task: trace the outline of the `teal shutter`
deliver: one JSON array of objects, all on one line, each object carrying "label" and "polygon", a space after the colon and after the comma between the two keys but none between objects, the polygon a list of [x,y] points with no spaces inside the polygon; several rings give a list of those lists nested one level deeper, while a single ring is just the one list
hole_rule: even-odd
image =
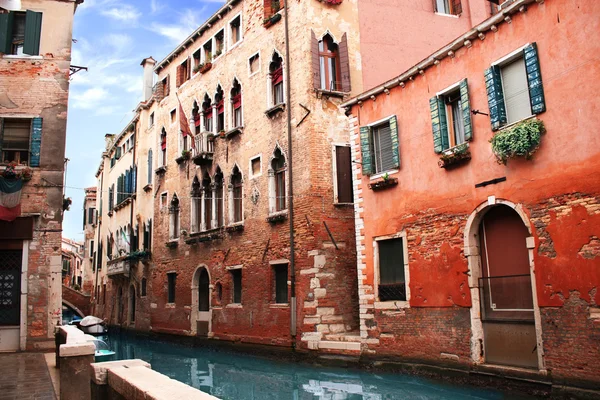
[{"label": "teal shutter", "polygon": [[434,151],[438,154],[449,148],[449,142],[447,122],[445,106],[443,99],[436,96],[430,99],[430,110],[432,123],[432,127],[434,147]]},{"label": "teal shutter", "polygon": [[14,12],[8,12],[10,13],[0,14],[0,53],[10,54],[12,45],[12,36],[14,16]]},{"label": "teal shutter", "polygon": [[30,144],[30,167],[40,167],[41,140],[42,142],[42,118],[38,117],[32,119],[32,126]]},{"label": "teal shutter", "polygon": [[469,99],[468,86],[467,79],[460,82],[460,96],[461,108],[463,119],[465,138],[466,142],[472,140],[472,132],[471,109]]},{"label": "teal shutter", "polygon": [[392,116],[389,122],[391,138],[392,150],[393,168],[400,168],[399,147],[399,139],[397,123],[397,116]]},{"label": "teal shutter", "polygon": [[506,110],[504,99],[500,68],[496,65],[489,68],[485,71],[485,77],[489,108],[492,130],[496,130],[507,123]]},{"label": "teal shutter", "polygon": [[39,55],[41,31],[42,17],[42,13],[28,10],[27,9],[26,14],[25,38],[24,41],[23,50],[24,54],[31,55]]},{"label": "teal shutter", "polygon": [[117,160],[120,159],[121,155],[121,147],[119,146],[117,147],[116,148],[115,157]]},{"label": "teal shutter", "polygon": [[533,114],[539,114],[546,111],[545,100],[540,66],[536,42],[533,43],[524,48],[524,58],[526,69],[530,99],[531,109]]},{"label": "teal shutter", "polygon": [[371,149],[371,133],[369,127],[360,127],[361,154],[362,162],[362,171],[363,175],[370,176],[373,170],[373,155]]}]

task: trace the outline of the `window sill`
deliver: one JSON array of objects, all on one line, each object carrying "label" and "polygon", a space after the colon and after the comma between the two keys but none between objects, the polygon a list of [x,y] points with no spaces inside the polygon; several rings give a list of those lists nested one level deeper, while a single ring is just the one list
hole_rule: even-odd
[{"label": "window sill", "polygon": [[281,103],[279,104],[278,104],[265,111],[265,114],[270,118],[274,117],[274,116],[280,112],[283,112],[285,109],[285,103]]},{"label": "window sill", "polygon": [[273,14],[273,15],[268,18],[265,19],[263,24],[265,28],[268,28],[274,25],[279,22],[282,18],[282,17],[279,10],[278,12]]},{"label": "window sill", "polygon": [[166,303],[165,306],[165,308],[169,309],[173,309],[176,308],[176,304],[174,303]]},{"label": "window sill", "polygon": [[334,206],[337,207],[353,207],[354,205],[354,203],[342,203],[334,202]]},{"label": "window sill", "polygon": [[532,119],[537,118],[537,115],[533,114],[529,116],[521,119],[519,120],[506,125],[500,126],[496,131],[500,132],[501,131],[512,128],[514,126],[528,120]]},{"label": "window sill", "polygon": [[393,170],[385,171],[372,175],[369,177],[370,181],[374,181],[380,178],[381,178],[387,174],[389,176],[396,174],[400,171],[396,169]]},{"label": "window sill", "polygon": [[231,51],[237,47],[243,42],[243,38],[238,41],[232,44],[228,49],[228,51]]},{"label": "window sill", "polygon": [[242,221],[230,225],[226,227],[226,231],[229,232],[243,231],[244,229],[244,222]]},{"label": "window sill", "polygon": [[438,162],[439,167],[449,170],[459,166],[471,159],[471,154],[469,150],[469,144],[470,143],[466,142],[443,151]]},{"label": "window sill", "polygon": [[243,126],[238,126],[240,127],[236,127],[224,133],[224,138],[226,138],[228,139],[233,137],[239,134],[242,134],[243,130]]},{"label": "window sill", "polygon": [[435,12],[434,14],[439,16],[455,18],[459,18],[461,14],[457,15],[445,13],[439,12]]},{"label": "window sill", "polygon": [[398,179],[396,178],[392,178],[388,177],[387,179],[383,179],[379,180],[369,183],[369,189],[373,190],[374,191],[378,191],[393,187],[398,185]]},{"label": "window sill", "polygon": [[146,193],[147,192],[151,191],[153,187],[152,184],[148,184],[144,186],[143,189]]},{"label": "window sill", "polygon": [[37,55],[13,55],[5,54],[4,53],[3,58],[8,59],[13,59],[17,60],[21,59],[26,60],[43,60],[44,58],[43,56]]},{"label": "window sill", "polygon": [[220,227],[216,228],[199,232],[191,233],[189,239],[186,239],[185,242],[187,244],[193,244],[215,240],[222,238],[222,231]]},{"label": "window sill", "polygon": [[227,303],[226,308],[237,309],[242,309],[243,307],[244,306],[240,303],[231,303],[233,304],[228,304]]},{"label": "window sill", "polygon": [[161,175],[165,173],[167,169],[167,167],[165,166],[161,166],[155,169],[155,174],[157,175]]},{"label": "window sill", "polygon": [[322,89],[315,89],[318,98],[324,97],[322,96],[329,97],[344,98],[348,93],[340,91],[334,91]]},{"label": "window sill", "polygon": [[274,309],[287,309],[290,307],[289,303],[271,303],[269,306],[269,308]]},{"label": "window sill", "polygon": [[113,209],[114,211],[118,211],[128,205],[132,202],[133,196],[130,196],[128,197],[116,205],[115,205]]},{"label": "window sill", "polygon": [[267,222],[271,223],[275,223],[282,222],[288,218],[288,210],[282,210],[284,211],[280,211],[273,213],[269,214],[269,215],[266,219]]},{"label": "window sill", "polygon": [[407,301],[402,301],[399,300],[395,301],[376,301],[374,304],[374,308],[378,310],[396,310],[410,308],[409,302]]},{"label": "window sill", "polygon": [[177,157],[175,160],[178,165],[180,165],[186,161],[190,159],[190,153],[187,154],[189,155]]},{"label": "window sill", "polygon": [[179,241],[178,239],[172,239],[165,243],[166,247],[172,249],[178,247]]}]

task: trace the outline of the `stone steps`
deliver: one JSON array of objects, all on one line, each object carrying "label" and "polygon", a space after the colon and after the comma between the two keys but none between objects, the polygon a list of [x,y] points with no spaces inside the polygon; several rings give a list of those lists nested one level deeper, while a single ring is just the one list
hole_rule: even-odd
[{"label": "stone steps", "polygon": [[354,352],[361,352],[361,342],[339,341],[334,341],[322,340],[318,342],[318,349],[325,349],[344,350]]},{"label": "stone steps", "polygon": [[361,338],[359,333],[357,332],[345,332],[347,333],[332,334],[328,334],[324,335],[324,339],[328,341],[349,342],[355,342],[359,343],[361,342]]}]

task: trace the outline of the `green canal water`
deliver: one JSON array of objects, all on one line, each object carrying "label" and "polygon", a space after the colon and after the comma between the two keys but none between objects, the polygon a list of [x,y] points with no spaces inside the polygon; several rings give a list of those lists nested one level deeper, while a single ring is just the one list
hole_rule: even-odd
[{"label": "green canal water", "polygon": [[331,400],[344,400],[439,399],[452,400],[467,399],[533,399],[526,396],[490,389],[457,385],[409,375],[319,367],[306,364],[275,360],[227,351],[188,346],[175,343],[125,335],[114,334],[104,338],[116,355],[116,359],[129,359],[138,358],[149,362],[153,369],[171,378],[185,383],[224,400],[306,400],[310,399]]}]

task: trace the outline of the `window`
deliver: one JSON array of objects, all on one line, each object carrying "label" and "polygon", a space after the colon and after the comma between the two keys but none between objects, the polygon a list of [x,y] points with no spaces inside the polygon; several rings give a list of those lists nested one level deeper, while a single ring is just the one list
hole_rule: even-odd
[{"label": "window", "polygon": [[399,161],[398,141],[397,120],[395,115],[386,121],[375,125],[360,128],[361,146],[363,175],[367,175],[378,174],[398,168],[400,164]]},{"label": "window", "polygon": [[9,163],[14,162],[20,165],[39,166],[42,119],[40,118],[29,119],[21,118],[0,118],[0,163]]},{"label": "window", "polygon": [[224,97],[223,90],[219,84],[215,97],[215,103],[217,114],[217,132],[225,131],[224,103]]},{"label": "window", "polygon": [[39,55],[41,33],[42,13],[28,10],[25,12],[11,12],[0,15],[0,49],[0,53],[15,55]]},{"label": "window", "polygon": [[283,154],[279,148],[275,151],[271,166],[273,171],[274,181],[274,198],[275,204],[274,211],[282,211],[286,209],[286,188],[285,175],[287,166]]},{"label": "window", "polygon": [[88,224],[94,224],[95,222],[95,208],[88,208]]},{"label": "window", "polygon": [[335,155],[334,153],[335,166],[334,183],[335,203],[353,203],[352,175],[351,162],[351,152],[349,146],[334,146]]},{"label": "window", "polygon": [[197,177],[195,177],[192,183],[191,198],[191,232],[194,233],[201,231],[201,216],[202,192],[200,187],[200,183]]},{"label": "window", "polygon": [[92,257],[92,253],[94,250],[94,240],[90,240],[89,250],[89,254],[90,258]]},{"label": "window", "polygon": [[163,127],[160,138],[161,150],[161,166],[166,166],[167,160],[167,135],[165,130]]},{"label": "window", "polygon": [[260,155],[255,157],[250,160],[250,172],[251,178],[257,177],[261,175],[262,173],[262,160]]},{"label": "window", "polygon": [[523,49],[516,51],[485,71],[486,84],[492,129],[496,130],[505,125],[513,123],[537,114],[543,113],[546,109],[540,65],[536,43],[526,45]]},{"label": "window", "polygon": [[161,209],[164,209],[167,205],[168,193],[166,192],[162,193],[161,192],[160,199],[160,205]]},{"label": "window", "polygon": [[338,46],[334,42],[331,36],[327,34],[319,43],[319,62],[320,68],[321,90],[340,91],[341,89],[341,83]]},{"label": "window", "polygon": [[170,122],[171,124],[175,124],[177,120],[177,116],[176,109],[174,109],[170,111]]},{"label": "window", "polygon": [[109,212],[112,212],[114,208],[114,201],[115,197],[114,194],[115,188],[113,183],[109,189],[108,193],[109,199],[108,197],[109,205]]},{"label": "window", "polygon": [[242,99],[241,86],[235,78],[231,92],[231,100],[233,113],[232,114],[232,127],[236,128],[243,126],[242,115]]},{"label": "window", "polygon": [[472,138],[471,111],[469,101],[467,80],[465,79],[444,92],[439,94],[430,100],[430,107],[434,140],[434,151],[438,153],[464,143]]},{"label": "window", "polygon": [[224,50],[224,30],[220,30],[215,36],[215,58],[219,57],[223,52]]},{"label": "window", "polygon": [[179,212],[180,211],[179,206],[179,201],[176,194],[174,195],[170,204],[169,211],[170,218],[169,231],[169,236],[170,240],[175,240],[179,238],[180,227]]},{"label": "window", "polygon": [[205,173],[204,178],[202,182],[202,188],[204,195],[204,208],[203,212],[204,220],[204,226],[206,230],[212,229],[212,205],[213,201],[212,184],[211,180],[208,174],[209,173]]},{"label": "window", "polygon": [[174,304],[175,302],[176,278],[176,273],[174,272],[170,272],[172,273],[167,273],[167,303]]},{"label": "window", "polygon": [[375,241],[376,243],[376,264],[378,267],[378,293],[379,301],[407,301],[407,288],[405,271],[407,256],[404,244],[405,236]]},{"label": "window", "polygon": [[237,166],[235,166],[233,172],[231,179],[233,203],[233,207],[232,218],[233,223],[237,223],[243,221],[243,210],[242,205],[243,195],[242,176]]},{"label": "window", "polygon": [[455,15],[460,15],[462,12],[462,7],[461,0],[434,0],[434,8],[437,13]]},{"label": "window", "polygon": [[207,132],[213,132],[213,122],[212,124],[213,111],[211,103],[212,103],[210,98],[206,93],[202,106],[203,113],[202,113],[204,120],[204,125],[203,123],[204,131]]},{"label": "window", "polygon": [[148,149],[147,162],[147,185],[151,185],[152,183],[153,160],[153,154],[152,149]]},{"label": "window", "polygon": [[283,61],[281,57],[276,53],[275,53],[269,68],[269,76],[271,87],[271,100],[270,105],[275,106],[284,103],[283,67]]},{"label": "window", "polygon": [[233,19],[229,24],[230,28],[230,39],[231,41],[230,46],[232,46],[239,42],[242,38],[241,25],[241,16],[238,15],[238,16]]},{"label": "window", "polygon": [[186,59],[184,62],[177,67],[177,87],[179,87],[188,80],[190,75],[189,66],[189,59]]},{"label": "window", "polygon": [[223,173],[218,166],[214,179],[214,194],[216,206],[216,228],[224,226],[224,191],[223,184],[224,180]]},{"label": "window", "polygon": [[193,70],[194,74],[199,72],[201,61],[201,57],[202,53],[201,49],[198,49],[197,51],[193,53],[192,57],[193,65]]},{"label": "window", "polygon": [[170,92],[170,77],[168,74],[161,82],[161,87],[163,94],[164,98],[165,97],[169,96]]},{"label": "window", "polygon": [[282,7],[282,1],[280,0],[264,0],[264,18],[268,18],[280,11]]},{"label": "window", "polygon": [[152,112],[149,117],[149,128],[152,128],[154,125],[154,119],[155,115],[154,112]]},{"label": "window", "polygon": [[207,41],[203,46],[203,50],[204,64],[209,63],[212,61],[213,57],[213,47],[212,40]]},{"label": "window", "polygon": [[242,268],[235,269],[229,270],[232,278],[233,288],[232,299],[232,303],[237,304],[242,304],[242,270]]},{"label": "window", "polygon": [[[193,134],[196,138],[200,133],[201,129],[201,120],[200,109],[196,101],[194,101],[192,111],[192,123],[194,127]],[[196,145],[196,147],[200,147],[198,146]]]},{"label": "window", "polygon": [[249,58],[249,74],[250,76],[255,74],[256,73],[260,70],[260,55],[261,54],[257,53],[255,54]]},{"label": "window", "polygon": [[288,263],[284,264],[276,264],[273,266],[274,276],[274,292],[275,303],[282,304],[288,303]]},{"label": "window", "polygon": [[141,280],[141,284],[140,295],[141,297],[145,297],[147,294],[147,280],[146,278],[142,278]]}]

